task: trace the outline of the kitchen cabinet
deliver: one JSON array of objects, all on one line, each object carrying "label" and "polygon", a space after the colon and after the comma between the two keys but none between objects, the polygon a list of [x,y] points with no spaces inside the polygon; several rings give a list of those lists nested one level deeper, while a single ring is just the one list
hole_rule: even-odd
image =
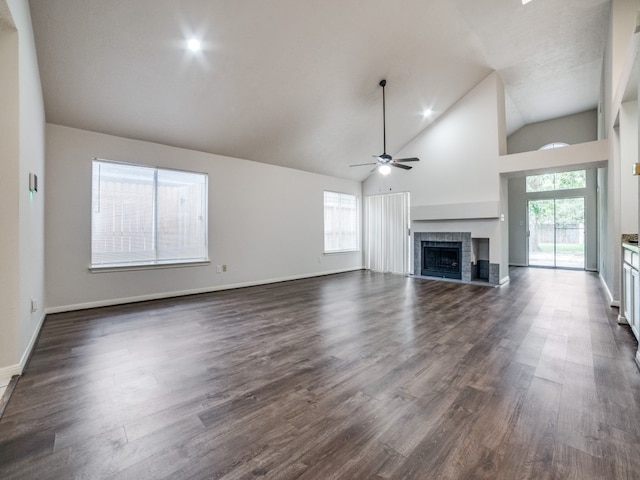
[{"label": "kitchen cabinet", "polygon": [[640,339],[640,263],[640,251],[637,246],[623,243],[622,248],[623,259],[622,272],[622,294],[620,310],[619,323],[628,323],[637,340]]}]

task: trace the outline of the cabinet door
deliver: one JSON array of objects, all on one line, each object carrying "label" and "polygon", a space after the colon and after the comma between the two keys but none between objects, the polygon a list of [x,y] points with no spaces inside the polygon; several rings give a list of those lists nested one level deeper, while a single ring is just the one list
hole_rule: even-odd
[{"label": "cabinet door", "polygon": [[623,262],[623,277],[622,275],[623,287],[622,291],[623,293],[623,303],[622,307],[623,315],[628,323],[631,325],[632,323],[633,305],[633,301],[634,291],[633,293],[632,270],[633,270],[629,264]]},{"label": "cabinet door", "polygon": [[628,319],[628,322],[631,327],[634,334],[637,340],[639,337],[640,315],[640,273],[635,269],[631,269],[632,297],[632,308],[631,319]]}]

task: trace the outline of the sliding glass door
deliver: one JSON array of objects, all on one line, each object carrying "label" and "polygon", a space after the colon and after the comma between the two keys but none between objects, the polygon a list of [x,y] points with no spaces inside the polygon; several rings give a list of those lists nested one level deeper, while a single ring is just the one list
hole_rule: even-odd
[{"label": "sliding glass door", "polygon": [[585,269],[585,197],[576,198],[563,198],[532,200],[528,200],[528,243],[529,265],[534,266]]}]

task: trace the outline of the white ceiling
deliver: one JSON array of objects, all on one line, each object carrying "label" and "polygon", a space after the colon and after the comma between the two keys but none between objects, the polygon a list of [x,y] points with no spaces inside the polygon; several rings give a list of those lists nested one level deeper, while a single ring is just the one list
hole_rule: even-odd
[{"label": "white ceiling", "polygon": [[[393,155],[493,70],[497,70],[506,83],[509,131],[526,124],[597,107],[602,57],[611,0],[535,0],[523,7],[520,0],[241,0],[30,0],[48,122],[121,136],[280,165],[347,178],[363,179],[370,173],[367,167],[349,168],[348,164],[368,162],[373,154],[382,154],[381,78],[387,78],[387,152]],[[193,35],[201,39],[205,49],[197,55],[185,50],[186,40]],[[436,114],[425,120],[420,112],[429,106]]]}]

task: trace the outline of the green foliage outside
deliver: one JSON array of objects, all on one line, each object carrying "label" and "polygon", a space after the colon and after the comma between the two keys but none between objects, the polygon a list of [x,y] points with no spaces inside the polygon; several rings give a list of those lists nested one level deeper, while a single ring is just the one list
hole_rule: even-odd
[{"label": "green foliage outside", "polygon": [[[576,244],[578,249],[583,242],[583,238],[578,238],[579,230],[584,227],[584,197],[577,198],[533,200],[529,202],[529,239],[531,251],[544,251],[545,242],[549,242],[547,232],[555,230],[556,234],[561,234],[555,239],[557,246],[564,242],[568,245]],[[584,188],[586,184],[586,171],[579,171],[531,176],[527,176],[527,192],[533,192],[572,189],[575,188]],[[574,235],[575,240],[566,240]],[[550,244],[552,250],[554,245]]]},{"label": "green foliage outside", "polygon": [[526,192],[536,192],[571,189],[582,188],[586,188],[586,170],[580,170],[578,171],[564,172],[560,173],[529,176],[526,177]]},{"label": "green foliage outside", "polygon": [[529,219],[530,225],[555,224],[557,228],[565,226],[576,226],[584,223],[584,200],[581,196],[580,198],[549,200],[535,200],[529,202]]}]

